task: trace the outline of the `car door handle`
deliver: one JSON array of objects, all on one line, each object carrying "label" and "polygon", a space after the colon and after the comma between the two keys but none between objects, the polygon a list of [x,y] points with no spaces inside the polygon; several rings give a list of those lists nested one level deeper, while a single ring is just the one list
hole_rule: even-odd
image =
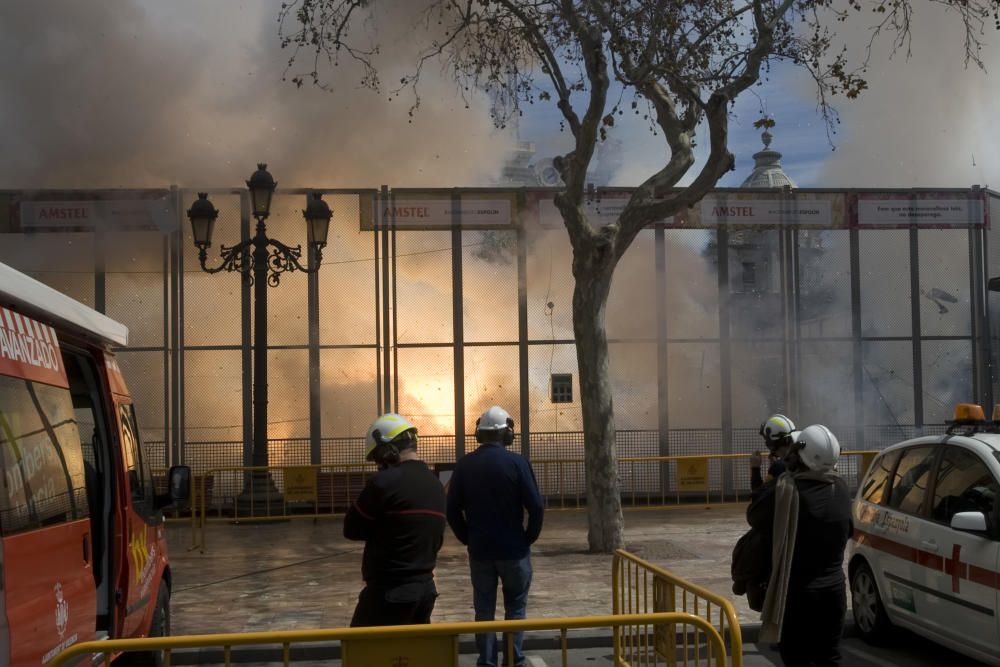
[{"label": "car door handle", "polygon": [[83,539],[83,559],[85,564],[89,564],[90,558],[89,535],[84,534]]},{"label": "car door handle", "polygon": [[937,552],[939,547],[935,540],[926,540],[921,542],[922,546],[923,546],[928,550],[932,552]]}]

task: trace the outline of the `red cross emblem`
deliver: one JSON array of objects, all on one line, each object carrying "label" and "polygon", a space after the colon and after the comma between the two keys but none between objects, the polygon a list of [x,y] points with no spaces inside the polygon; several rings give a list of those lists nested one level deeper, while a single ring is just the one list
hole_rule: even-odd
[{"label": "red cross emblem", "polygon": [[955,544],[952,550],[952,557],[945,560],[945,573],[951,575],[952,581],[952,590],[955,594],[960,592],[960,579],[964,578],[968,580],[968,564],[961,561],[960,557],[961,545]]}]

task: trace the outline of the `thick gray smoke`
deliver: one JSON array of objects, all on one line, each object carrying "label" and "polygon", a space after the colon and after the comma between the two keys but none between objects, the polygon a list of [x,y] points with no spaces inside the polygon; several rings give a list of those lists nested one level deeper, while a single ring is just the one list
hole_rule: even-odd
[{"label": "thick gray smoke", "polygon": [[[981,36],[984,46],[980,56],[988,71],[964,63],[964,35],[957,12],[933,3],[920,3],[915,14],[912,49],[909,58],[904,50],[891,57],[888,41],[877,42],[868,78],[869,88],[857,101],[838,101],[842,122],[836,142],[837,148],[825,162],[817,187],[966,187],[975,183],[986,185],[997,182],[1000,156],[989,147],[1000,105],[994,79],[996,66],[1000,63],[1000,33],[988,21]],[[848,23],[841,34],[852,53],[861,53],[866,39],[866,23],[856,19]],[[801,88],[804,95],[813,95],[804,81]]]},{"label": "thick gray smoke", "polygon": [[[6,3],[0,11],[0,53],[7,64],[0,76],[4,99],[0,114],[8,142],[0,172],[0,187],[59,187],[238,186],[251,174],[257,161],[267,161],[280,186],[375,187],[379,185],[440,186],[483,184],[499,167],[508,139],[496,132],[477,99],[469,111],[455,95],[453,82],[438,76],[438,67],[428,67],[421,112],[408,124],[408,97],[391,102],[357,86],[358,73],[354,67],[326,68],[334,94],[280,80],[290,52],[279,49],[276,3],[259,0],[230,3],[128,1],[113,3],[80,3],[66,0],[27,3]],[[378,5],[399,15],[392,24],[399,34],[381,34],[385,46],[380,61],[386,81],[398,80],[402,67],[412,61],[412,41],[403,38],[415,18],[409,2]]]}]

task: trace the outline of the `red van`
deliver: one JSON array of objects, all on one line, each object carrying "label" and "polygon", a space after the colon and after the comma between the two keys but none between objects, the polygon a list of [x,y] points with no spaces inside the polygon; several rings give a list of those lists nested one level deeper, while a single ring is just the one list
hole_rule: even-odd
[{"label": "red van", "polygon": [[[87,640],[165,635],[169,632],[170,567],[167,556],[162,507],[189,497],[190,471],[181,465],[170,469],[168,494],[158,495],[140,440],[133,403],[110,346],[127,345],[127,327],[0,262],[0,471],[4,482],[0,490],[0,664],[14,666],[43,665],[68,646]],[[158,664],[159,653],[134,657],[144,664]]]}]

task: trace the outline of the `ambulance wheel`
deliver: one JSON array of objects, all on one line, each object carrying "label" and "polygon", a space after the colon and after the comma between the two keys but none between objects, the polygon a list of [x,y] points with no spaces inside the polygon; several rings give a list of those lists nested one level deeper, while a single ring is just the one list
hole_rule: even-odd
[{"label": "ambulance wheel", "polygon": [[869,565],[862,560],[851,572],[852,613],[855,623],[860,635],[864,640],[874,643],[884,639],[889,631],[891,624],[882,602],[874,575]]},{"label": "ambulance wheel", "polygon": [[[170,619],[169,590],[165,582],[161,581],[156,604],[148,637],[166,637],[170,635]],[[148,652],[138,652],[122,656],[129,667],[164,667],[163,651],[150,651]]]}]

